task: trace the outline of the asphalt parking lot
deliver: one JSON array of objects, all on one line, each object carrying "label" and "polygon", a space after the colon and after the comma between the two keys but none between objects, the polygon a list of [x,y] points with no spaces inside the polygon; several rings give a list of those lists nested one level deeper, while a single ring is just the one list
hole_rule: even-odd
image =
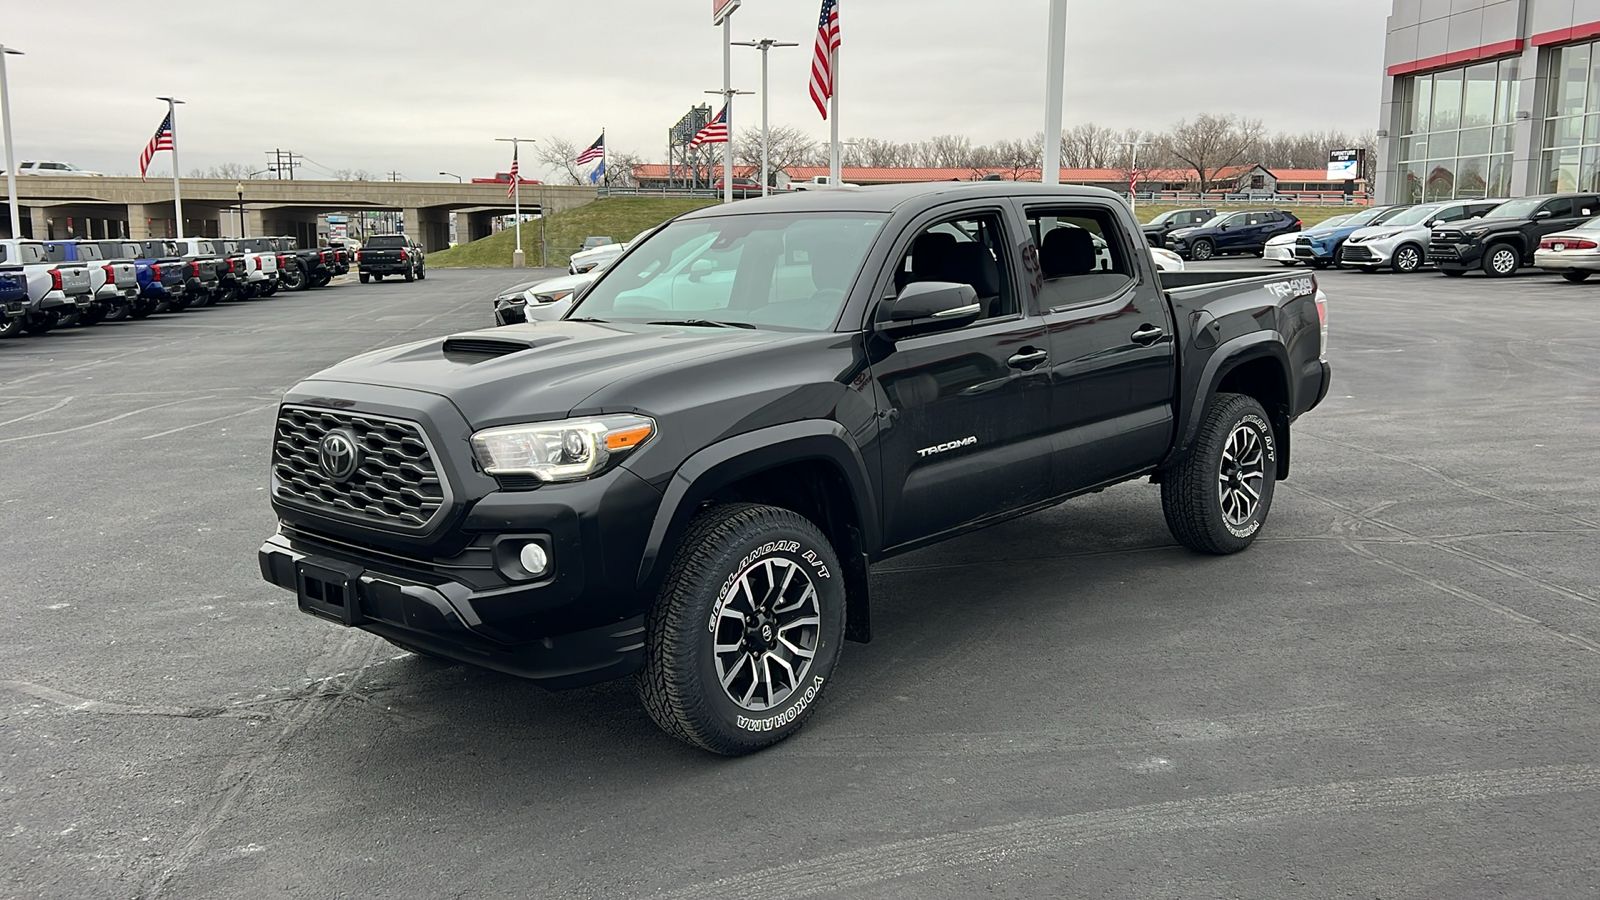
[{"label": "asphalt parking lot", "polygon": [[[793,741],[735,761],[695,752],[656,730],[623,682],[554,695],[498,673],[430,662],[298,613],[292,596],[261,581],[254,552],[275,525],[265,489],[275,397],[302,376],[362,350],[490,324],[490,296],[523,273],[440,269],[420,283],[355,284],[0,343],[0,897],[1141,897],[1562,897],[1600,894],[1600,465],[1600,287],[1534,274],[1507,280],[1328,272],[1334,389],[1295,430],[1293,476],[1280,486],[1264,537],[1240,556],[1207,559],[1180,549],[1166,532],[1155,488],[1129,484],[875,567],[874,643],[849,646],[818,713]],[[1268,269],[1254,258],[1210,267]]]}]

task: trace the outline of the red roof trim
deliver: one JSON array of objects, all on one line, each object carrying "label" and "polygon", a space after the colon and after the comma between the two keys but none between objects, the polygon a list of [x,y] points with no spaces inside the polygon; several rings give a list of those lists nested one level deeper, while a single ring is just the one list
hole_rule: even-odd
[{"label": "red roof trim", "polygon": [[1568,28],[1555,30],[1538,34],[1532,37],[1531,42],[1534,46],[1545,46],[1592,38],[1600,35],[1600,21],[1596,21],[1572,26]]},{"label": "red roof trim", "polygon": [[[1400,76],[1481,61],[1520,52],[1524,49],[1524,40],[1512,39],[1469,49],[1430,57],[1410,62],[1389,66],[1385,73],[1390,76]],[[1597,29],[1593,34],[1600,34],[1600,22],[1593,23]],[[1535,45],[1539,45],[1539,35],[1533,39]],[[1577,29],[1562,29],[1563,34]]]}]

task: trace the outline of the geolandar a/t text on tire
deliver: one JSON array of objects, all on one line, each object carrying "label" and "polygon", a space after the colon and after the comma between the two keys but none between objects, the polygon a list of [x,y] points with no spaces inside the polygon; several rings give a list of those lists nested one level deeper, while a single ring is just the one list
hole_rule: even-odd
[{"label": "geolandar a/t text on tire", "polygon": [[[421,654],[480,665],[560,689],[631,676],[644,709],[665,732],[697,748],[729,756],[753,752],[821,723],[844,643],[870,640],[871,564],[1122,481],[1155,480],[1172,535],[1205,554],[1241,551],[1265,529],[1276,483],[1289,474],[1289,428],[1328,392],[1327,299],[1312,274],[1202,271],[1165,284],[1123,199],[1100,189],[986,181],[853,192],[809,192],[689,213],[636,240],[584,292],[564,319],[469,332],[368,353],[311,376],[285,393],[273,442],[271,496],[281,526],[258,553],[264,578],[296,594],[299,609],[339,626],[360,628]],[[392,255],[396,276],[425,274],[406,246]],[[922,604],[971,603],[982,598],[937,595]],[[910,692],[929,685],[883,684],[883,690]]]}]

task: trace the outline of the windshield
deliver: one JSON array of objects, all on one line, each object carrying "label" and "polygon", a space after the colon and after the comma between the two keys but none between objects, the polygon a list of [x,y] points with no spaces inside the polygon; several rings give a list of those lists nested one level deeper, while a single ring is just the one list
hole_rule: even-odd
[{"label": "windshield", "polygon": [[1175,210],[1162,213],[1145,224],[1155,226],[1164,224],[1176,215],[1178,211]]},{"label": "windshield", "polygon": [[407,246],[407,239],[401,235],[379,235],[369,238],[363,248],[368,249],[399,249]]},{"label": "windshield", "polygon": [[641,322],[715,321],[766,328],[820,331],[833,327],[867,250],[877,236],[886,216],[866,213],[768,214],[711,217],[673,222],[650,237],[612,267],[573,311],[570,317]]},{"label": "windshield", "polygon": [[1306,230],[1326,228],[1332,228],[1341,225],[1351,218],[1353,214],[1344,214],[1327,218],[1314,226],[1308,226]]},{"label": "windshield", "polygon": [[1530,197],[1507,201],[1483,214],[1482,218],[1523,218],[1531,215],[1549,198],[1541,197]]},{"label": "windshield", "polygon": [[1398,208],[1390,207],[1369,209],[1352,215],[1341,223],[1340,227],[1357,227],[1379,223],[1386,214],[1392,213]]},{"label": "windshield", "polygon": [[1420,224],[1426,221],[1443,207],[1443,204],[1430,204],[1399,209],[1395,215],[1381,219],[1382,224],[1396,226],[1407,226]]}]

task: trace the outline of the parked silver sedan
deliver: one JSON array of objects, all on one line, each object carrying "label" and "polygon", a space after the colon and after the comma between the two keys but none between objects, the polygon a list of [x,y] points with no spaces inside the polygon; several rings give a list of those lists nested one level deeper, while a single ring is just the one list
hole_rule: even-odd
[{"label": "parked silver sedan", "polygon": [[1545,271],[1561,274],[1568,281],[1581,282],[1600,270],[1600,219],[1592,219],[1569,230],[1543,237],[1535,254],[1535,266]]}]

